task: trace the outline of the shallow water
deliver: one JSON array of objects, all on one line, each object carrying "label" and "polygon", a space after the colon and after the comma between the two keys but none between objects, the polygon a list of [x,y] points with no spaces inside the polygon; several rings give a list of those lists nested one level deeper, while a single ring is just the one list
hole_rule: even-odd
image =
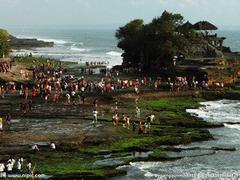
[{"label": "shallow water", "polygon": [[[183,148],[189,148],[198,147],[203,150],[187,150],[180,153],[169,153],[173,156],[186,156],[186,157],[176,161],[170,162],[140,162],[132,163],[128,166],[119,167],[120,169],[124,169],[128,171],[127,176],[115,178],[120,180],[131,179],[170,179],[183,180],[187,179],[206,180],[213,179],[215,180],[222,179],[226,180],[235,179],[240,175],[240,129],[238,124],[231,125],[230,122],[235,123],[240,123],[240,101],[220,100],[222,101],[214,101],[202,103],[205,106],[195,110],[187,110],[188,112],[203,118],[207,121],[225,123],[225,128],[211,129],[209,130],[214,136],[215,140],[199,143],[195,143],[185,146],[181,145],[176,147]],[[236,151],[223,151],[221,150],[211,153],[211,147],[230,148],[236,148]],[[192,157],[196,155],[200,155],[202,156]]]}]

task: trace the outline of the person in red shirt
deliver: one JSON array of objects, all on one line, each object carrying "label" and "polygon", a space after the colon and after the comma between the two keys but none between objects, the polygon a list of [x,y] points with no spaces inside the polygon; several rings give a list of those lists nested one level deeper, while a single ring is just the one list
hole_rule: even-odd
[{"label": "person in red shirt", "polygon": [[26,86],[24,94],[26,99],[27,99],[29,94],[28,90],[28,86],[27,88]]},{"label": "person in red shirt", "polygon": [[37,96],[37,92],[35,88],[33,88],[32,93],[32,97],[36,97]]},{"label": "person in red shirt", "polygon": [[139,130],[138,134],[142,134],[143,132],[143,128],[142,123],[143,122],[139,121]]},{"label": "person in red shirt", "polygon": [[119,122],[118,112],[117,114],[116,112],[115,119],[115,125],[118,126]]}]

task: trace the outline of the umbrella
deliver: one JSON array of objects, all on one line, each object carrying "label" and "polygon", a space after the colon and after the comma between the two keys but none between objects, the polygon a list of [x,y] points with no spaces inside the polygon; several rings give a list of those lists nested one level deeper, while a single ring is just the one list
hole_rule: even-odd
[{"label": "umbrella", "polygon": [[217,30],[218,28],[214,25],[207,21],[201,21],[199,22],[198,22],[192,26],[193,29],[198,30]]}]

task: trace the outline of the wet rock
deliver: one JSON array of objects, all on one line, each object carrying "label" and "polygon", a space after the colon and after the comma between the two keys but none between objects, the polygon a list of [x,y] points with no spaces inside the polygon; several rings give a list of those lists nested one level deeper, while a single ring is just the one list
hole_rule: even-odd
[{"label": "wet rock", "polygon": [[111,151],[107,150],[102,150],[98,151],[98,154],[101,155],[106,155],[111,154]]},{"label": "wet rock", "polygon": [[236,151],[236,148],[232,147],[213,147],[210,149],[217,151]]},{"label": "wet rock", "polygon": [[17,38],[13,36],[10,36],[9,39],[9,43],[11,48],[16,49],[26,48],[30,48],[47,47],[52,47],[54,46],[54,42],[47,42],[36,39],[23,39]]},{"label": "wet rock", "polygon": [[93,175],[95,174],[89,173],[82,173],[84,174],[74,175],[68,175],[58,176],[54,176],[48,179],[51,180],[81,180],[85,179],[83,180],[87,179],[96,180],[101,179],[99,180],[104,179],[105,179],[104,177]]},{"label": "wet rock", "polygon": [[94,166],[96,167],[101,166],[119,166],[124,164],[126,163],[122,160],[120,159],[122,158],[108,158],[110,159],[99,160],[95,161],[93,165]]},{"label": "wet rock", "polygon": [[193,157],[197,157],[202,156],[215,154],[217,152],[214,150],[205,150],[199,149],[201,150],[187,150],[179,152],[168,152],[167,155],[168,157],[175,158]]},{"label": "wet rock", "polygon": [[145,158],[150,157],[148,156],[154,153],[151,151],[148,152],[134,152],[132,153],[132,157],[137,158]]},{"label": "wet rock", "polygon": [[87,137],[83,140],[83,144],[87,146],[94,146],[98,145],[106,143],[105,142],[105,140],[97,137]]}]

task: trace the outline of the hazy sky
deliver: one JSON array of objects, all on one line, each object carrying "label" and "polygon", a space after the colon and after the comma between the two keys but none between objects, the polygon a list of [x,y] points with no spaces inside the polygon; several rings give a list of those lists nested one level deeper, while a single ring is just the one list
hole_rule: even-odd
[{"label": "hazy sky", "polygon": [[183,14],[186,20],[190,20],[192,23],[200,20],[208,20],[219,26],[240,26],[240,0],[0,0],[0,27],[17,26],[27,26],[72,25],[78,26],[91,25],[121,25],[135,18],[139,18],[144,19],[145,22],[149,22],[152,18],[160,15],[165,10]]}]

